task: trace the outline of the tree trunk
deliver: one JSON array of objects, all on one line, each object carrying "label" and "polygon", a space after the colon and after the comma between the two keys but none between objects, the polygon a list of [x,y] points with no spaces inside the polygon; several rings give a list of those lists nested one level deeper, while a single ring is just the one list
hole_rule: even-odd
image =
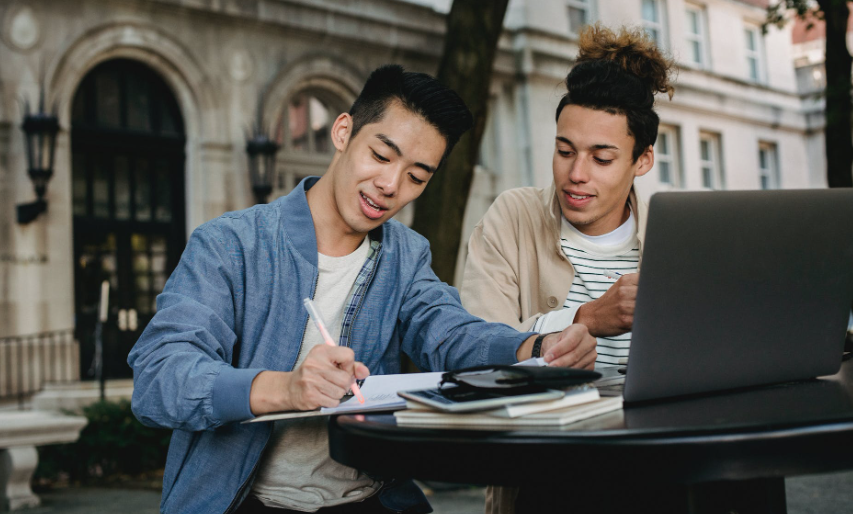
[{"label": "tree trunk", "polygon": [[430,240],[432,254],[432,268],[439,278],[448,283],[453,283],[464,215],[479,148],[485,125],[490,84],[497,43],[501,33],[508,0],[454,0],[447,22],[444,49],[437,76],[440,81],[457,92],[474,114],[474,127],[462,137],[442,169],[437,171],[416,204],[412,228]]},{"label": "tree trunk", "polygon": [[851,75],[852,59],[846,42],[849,11],[846,0],[818,0],[819,7],[824,14],[826,29],[826,54],[825,65],[826,71],[825,138],[827,166],[828,187],[853,187],[853,132],[851,128]]}]

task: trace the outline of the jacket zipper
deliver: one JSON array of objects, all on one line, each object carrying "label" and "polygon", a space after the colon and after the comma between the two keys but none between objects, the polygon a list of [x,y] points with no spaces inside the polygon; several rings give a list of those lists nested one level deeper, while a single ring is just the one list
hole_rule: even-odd
[{"label": "jacket zipper", "polygon": [[[225,514],[230,513],[236,501],[242,494],[249,481],[254,475],[257,468],[260,462],[261,458],[259,457],[246,480],[241,485],[225,512]],[[306,318],[306,321],[299,347],[297,354],[297,360],[302,348],[304,340],[304,334],[310,319]],[[315,276],[313,280],[311,298],[313,299],[316,293],[317,277]],[[267,438],[261,451],[261,455],[269,442],[271,433]]]},{"label": "jacket zipper", "polygon": [[[307,330],[308,323],[310,323],[310,316],[306,316],[306,320],[303,329],[303,333],[301,338],[296,360],[298,361],[298,357],[301,352],[304,342],[305,333]],[[315,276],[313,280],[312,286],[311,299],[313,301],[316,294],[316,289],[318,281],[319,272]],[[293,371],[295,367],[296,361],[294,362],[294,366],[289,371]]]},{"label": "jacket zipper", "polygon": [[[228,507],[224,512],[224,514],[229,514],[235,506],[236,500],[242,496],[244,491],[250,480],[254,475],[260,462],[260,455],[247,478],[239,488],[237,493],[230,503]],[[272,431],[270,431],[270,436],[269,434],[263,448],[262,447],[261,454],[264,450],[269,441]],[[245,500],[245,497],[242,499]]]}]

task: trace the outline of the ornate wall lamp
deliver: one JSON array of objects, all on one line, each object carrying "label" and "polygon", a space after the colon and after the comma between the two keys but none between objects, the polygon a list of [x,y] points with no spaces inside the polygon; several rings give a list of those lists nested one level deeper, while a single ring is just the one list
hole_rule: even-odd
[{"label": "ornate wall lamp", "polygon": [[256,129],[254,135],[247,141],[246,150],[249,157],[249,166],[251,186],[257,203],[267,203],[267,199],[272,191],[272,184],[275,174],[275,168],[276,154],[281,146],[260,131]]},{"label": "ornate wall lamp", "polygon": [[47,204],[44,198],[46,191],[47,185],[53,174],[54,156],[56,136],[59,130],[59,123],[56,114],[48,114],[44,112],[44,93],[42,89],[39,99],[39,111],[31,114],[29,102],[25,102],[25,113],[22,125],[26,140],[26,151],[28,166],[28,174],[33,183],[37,197],[35,202],[17,205],[17,218],[19,224],[28,224],[41,214],[47,211]]}]

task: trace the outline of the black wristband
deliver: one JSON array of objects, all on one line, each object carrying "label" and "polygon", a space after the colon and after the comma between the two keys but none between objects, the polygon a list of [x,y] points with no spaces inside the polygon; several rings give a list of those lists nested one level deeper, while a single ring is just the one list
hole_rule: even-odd
[{"label": "black wristband", "polygon": [[548,334],[541,334],[536,337],[531,352],[531,358],[537,358],[541,357],[541,349],[542,343],[544,339]]}]

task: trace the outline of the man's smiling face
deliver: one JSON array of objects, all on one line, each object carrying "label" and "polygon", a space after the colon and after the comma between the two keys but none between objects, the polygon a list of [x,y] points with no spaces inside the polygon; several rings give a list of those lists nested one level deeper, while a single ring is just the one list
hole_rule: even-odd
[{"label": "man's smiling face", "polygon": [[[446,147],[446,141],[439,131],[424,119],[405,108],[397,101],[391,101],[378,122],[364,125],[354,137],[350,137],[347,131],[332,129],[333,142],[340,153],[332,167],[333,193],[338,216],[352,234],[365,234],[385,222],[420,195],[441,161]],[[336,122],[336,127],[343,117],[349,115],[341,115]]]},{"label": "man's smiling face", "polygon": [[575,228],[588,235],[600,235],[608,233],[619,227],[627,218],[626,202],[635,177],[643,175],[650,170],[654,161],[652,147],[647,148],[634,163],[632,153],[635,141],[628,131],[626,116],[568,104],[561,112],[557,124],[557,131],[552,168],[562,214]]}]

